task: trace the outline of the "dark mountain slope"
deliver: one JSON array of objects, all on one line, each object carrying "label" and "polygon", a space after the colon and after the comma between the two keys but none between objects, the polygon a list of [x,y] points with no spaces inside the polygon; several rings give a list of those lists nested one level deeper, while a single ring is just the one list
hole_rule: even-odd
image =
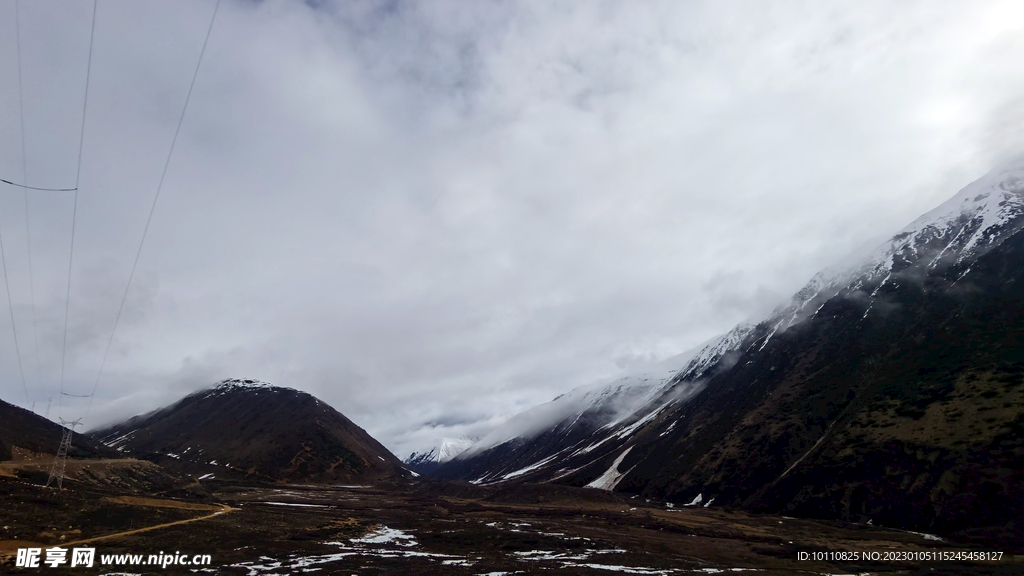
[{"label": "dark mountain slope", "polygon": [[[13,448],[18,447],[35,453],[56,454],[62,435],[62,426],[24,409],[0,400],[0,461],[12,459]],[[117,452],[86,436],[74,434],[68,454],[70,458],[101,458],[118,457]]]},{"label": "dark mountain slope", "polygon": [[243,477],[290,481],[334,482],[360,482],[409,475],[400,461],[378,442],[344,416],[325,403],[306,393],[249,380],[226,380],[213,388],[193,394],[173,405],[150,414],[135,417],[123,423],[91,434],[118,450],[154,461],[170,469],[212,478]]},{"label": "dark mountain slope", "polygon": [[[1024,163],[994,171],[911,225],[856,265],[820,273],[789,304],[758,324],[741,326],[705,348],[631,413],[578,438],[557,426],[473,450],[442,468],[441,474],[487,482],[516,479],[586,485],[704,504],[741,506],[759,510],[889,525],[1022,543],[1016,520],[1024,514],[1022,425],[1024,421],[1024,238]],[[515,460],[519,470],[495,475],[483,462],[500,465],[499,452],[505,461]]]},{"label": "dark mountain slope", "polygon": [[638,444],[624,460],[620,470],[637,465],[618,488],[688,500],[699,494],[716,501],[787,513],[917,527],[942,532],[1010,521],[1024,513],[1024,437],[1021,426],[1024,422],[1024,236],[1016,235],[972,263],[969,282],[957,281],[964,269],[956,265],[922,278],[893,278],[876,293],[889,306],[884,312],[868,313],[856,294],[843,293],[829,300],[813,320],[775,337],[762,351],[743,355],[732,369],[712,379],[703,393],[671,415],[679,423],[669,435]]}]

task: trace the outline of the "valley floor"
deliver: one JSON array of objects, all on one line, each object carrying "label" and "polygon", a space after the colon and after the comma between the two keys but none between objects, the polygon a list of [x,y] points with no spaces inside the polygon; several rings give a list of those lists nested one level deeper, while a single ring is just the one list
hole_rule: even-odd
[{"label": "valley floor", "polygon": [[[980,551],[989,549],[946,542],[930,536],[868,526],[842,526],[819,522],[704,508],[669,508],[664,504],[588,490],[538,485],[494,491],[449,484],[381,487],[351,486],[261,486],[206,484],[210,496],[178,500],[158,495],[129,497],[109,489],[75,483],[63,490],[43,489],[22,478],[0,477],[0,570],[5,574],[215,574],[256,576],[275,574],[413,575],[612,574],[670,575],[727,573],[786,574],[1020,574],[1024,565],[1024,556],[1006,552],[999,561],[949,561],[927,562],[888,560],[847,562],[813,558],[815,553],[843,552],[878,553]],[[202,567],[130,565],[126,562],[90,568],[16,568],[12,556],[19,546],[95,546],[97,565],[103,555],[209,554],[212,562]]]}]

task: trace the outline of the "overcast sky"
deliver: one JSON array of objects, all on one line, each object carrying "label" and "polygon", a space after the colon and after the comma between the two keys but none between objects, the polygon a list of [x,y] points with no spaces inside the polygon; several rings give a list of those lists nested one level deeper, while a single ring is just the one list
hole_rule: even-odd
[{"label": "overcast sky", "polygon": [[[327,401],[403,457],[443,436],[484,433],[511,415],[571,389],[679,353],[785,300],[819,270],[868,243],[879,242],[1024,146],[1024,13],[1021,2],[722,2],[262,1],[223,0],[87,428],[151,410],[229,376],[255,378],[308,391]],[[86,119],[68,320],[64,391],[84,395],[92,389],[213,9],[213,1],[99,0]],[[19,3],[27,175],[23,173],[14,0],[1,0],[0,19],[0,178],[53,188],[75,185],[92,3],[86,0],[32,0]],[[0,226],[27,391],[22,388],[9,313],[0,305],[0,398],[45,413],[57,419],[73,199],[70,193],[30,192],[28,202],[34,283],[30,283],[23,190],[0,184]],[[61,416],[84,416],[86,401],[64,398]]]}]

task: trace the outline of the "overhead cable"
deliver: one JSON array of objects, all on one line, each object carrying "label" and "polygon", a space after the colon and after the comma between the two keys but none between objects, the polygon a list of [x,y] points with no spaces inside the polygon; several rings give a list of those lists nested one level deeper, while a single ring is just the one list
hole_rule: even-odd
[{"label": "overhead cable", "polygon": [[[25,207],[26,235],[26,243],[28,258],[30,293],[32,312],[32,329],[36,366],[36,379],[37,385],[41,380],[41,365],[39,349],[36,303],[34,285],[34,272],[31,237],[31,224],[28,188],[23,188],[23,195]],[[22,68],[22,58],[20,36],[20,0],[15,0],[15,19],[19,99],[20,134],[22,157],[22,180],[28,183],[27,162],[27,154],[24,107],[24,88]]]},{"label": "overhead cable", "polygon": [[27,403],[30,402],[27,385],[25,379],[24,373],[13,310],[13,305],[10,290],[2,238],[2,233],[0,233],[0,262],[2,266],[6,291],[10,314],[11,323],[18,362],[19,371]]},{"label": "overhead cable", "polygon": [[[2,268],[9,311],[14,342],[18,364],[20,377],[23,389],[25,395],[26,403],[31,403],[25,378],[17,333],[15,318],[13,311],[13,303],[9,285],[9,281],[6,264],[6,257],[2,239],[2,231],[0,231],[0,263],[2,263]],[[18,27],[17,12],[17,4],[16,7],[16,19],[15,23],[19,57],[19,85],[20,83],[20,33],[17,32]],[[24,168],[24,154],[23,156],[23,170]],[[23,153],[24,151],[24,139],[23,141]]]},{"label": "overhead cable", "polygon": [[21,184],[0,178],[0,182],[13,186],[29,190],[60,192],[68,192],[77,191],[79,187],[67,188],[52,188],[38,187]]},{"label": "overhead cable", "polygon": [[109,353],[126,301],[134,276],[162,189],[168,169],[191,97],[212,31],[221,1],[217,0],[193,74],[171,143],[170,148],[157,187],[129,276],[110,335],[93,388],[87,408],[85,419],[87,419],[91,409],[93,399],[104,370]]},{"label": "overhead cable", "polygon": [[[84,96],[75,184],[72,225],[71,230],[71,243],[69,257],[65,311],[61,358],[60,389],[63,398],[63,389],[65,372],[67,333],[74,249],[77,214],[78,189],[80,181],[82,158],[87,110],[93,48],[94,43],[96,16],[98,0],[94,0],[89,45]],[[58,405],[58,415],[60,416],[62,404]]]}]

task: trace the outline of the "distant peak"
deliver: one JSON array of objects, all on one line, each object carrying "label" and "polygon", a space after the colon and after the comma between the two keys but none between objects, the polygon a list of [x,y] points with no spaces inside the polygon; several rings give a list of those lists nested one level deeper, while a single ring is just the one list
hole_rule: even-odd
[{"label": "distant peak", "polygon": [[427,462],[442,463],[449,461],[466,450],[477,441],[477,438],[466,436],[458,438],[444,438],[440,439],[439,443],[426,452],[421,453],[413,452],[404,462],[408,464],[422,464]]}]

